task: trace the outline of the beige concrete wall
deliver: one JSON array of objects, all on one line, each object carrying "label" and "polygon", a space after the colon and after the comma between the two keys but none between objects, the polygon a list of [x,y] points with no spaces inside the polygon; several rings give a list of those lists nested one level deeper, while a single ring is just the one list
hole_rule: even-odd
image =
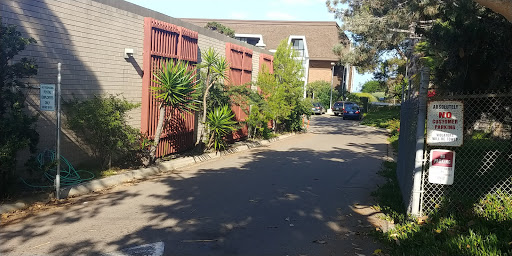
[{"label": "beige concrete wall", "polygon": [[[0,13],[3,23],[15,25],[24,36],[30,36],[37,40],[37,44],[30,46],[18,56],[35,58],[38,67],[38,75],[29,81],[30,85],[37,86],[41,83],[57,83],[57,63],[62,63],[62,94],[64,100],[69,99],[74,95],[80,98],[85,98],[94,95],[118,95],[134,103],[141,103],[143,65],[142,61],[144,30],[144,17],[151,17],[199,32],[199,53],[211,47],[224,56],[226,42],[237,43],[241,45],[267,54],[271,53],[214,32],[121,0],[1,0],[0,5]],[[53,148],[55,143],[55,114],[51,112],[40,112],[38,108],[39,104],[39,89],[31,89],[27,91],[29,95],[30,110],[41,114],[38,124],[38,131],[40,135],[39,149]],[[87,154],[87,150],[71,132],[64,129],[63,150],[67,159],[80,161]],[[140,129],[141,112],[140,108],[130,112],[129,125]],[[125,48],[130,48],[134,50],[133,58],[127,60],[123,58]],[[253,66],[259,66],[259,58],[253,54]],[[253,79],[257,75],[253,69]]]},{"label": "beige concrete wall", "polygon": [[[81,98],[93,95],[105,95],[112,94],[119,95],[134,103],[141,103],[143,19],[139,16],[108,6],[91,1],[80,0],[76,1],[52,0],[11,1],[3,0],[0,4],[2,23],[16,25],[23,35],[33,37],[37,42],[18,56],[34,58],[38,66],[38,75],[29,81],[32,86],[37,86],[41,83],[57,84],[57,63],[62,63],[62,80],[61,84],[63,100],[71,99],[74,95]],[[55,112],[39,112],[39,89],[32,89],[27,92],[29,95],[30,109],[41,114],[37,125],[40,136],[39,149],[54,148],[55,142]],[[85,149],[69,131],[64,130],[62,143],[62,150],[67,158],[75,161],[87,154]],[[130,112],[129,124],[135,127],[140,127],[140,108]],[[131,61],[127,61],[123,58],[124,48],[134,48],[134,57]]]}]

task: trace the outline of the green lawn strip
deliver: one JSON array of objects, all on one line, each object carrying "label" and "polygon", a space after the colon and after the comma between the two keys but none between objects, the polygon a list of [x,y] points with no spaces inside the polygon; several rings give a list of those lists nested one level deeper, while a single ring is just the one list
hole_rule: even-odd
[{"label": "green lawn strip", "polygon": [[[387,220],[395,223],[395,228],[385,233],[375,232],[375,236],[386,245],[383,254],[396,255],[507,255],[512,255],[512,195],[499,191],[482,199],[470,199],[461,194],[447,193],[437,206],[435,212],[430,213],[426,221],[419,222],[406,214],[398,181],[396,175],[396,162],[384,162],[379,174],[386,179],[385,183],[379,186],[372,194],[376,199],[377,203],[375,207],[385,214]],[[362,124],[376,127],[385,128],[391,131],[389,140],[393,144],[398,144],[399,124],[399,107],[379,107],[366,114]],[[503,149],[510,142],[504,141],[489,140],[485,134],[475,134],[459,151],[466,151],[473,154],[461,154],[475,159],[486,150],[497,149]],[[498,172],[509,169],[509,163],[499,162],[492,171],[497,180],[505,176]],[[462,171],[467,172],[470,176],[477,163],[467,161],[475,166],[465,166]],[[475,189],[479,188],[478,184],[471,184]]]},{"label": "green lawn strip", "polygon": [[400,107],[392,106],[391,107],[385,106],[379,106],[370,108],[370,112],[366,113],[363,120],[361,124],[375,127],[384,128],[389,130],[391,134],[388,140],[396,151],[398,150],[398,142],[400,123]]},{"label": "green lawn strip", "polygon": [[447,208],[442,204],[421,224],[412,220],[405,213],[398,183],[395,172],[397,163],[385,161],[379,174],[388,181],[373,192],[377,202],[376,208],[380,210],[386,215],[387,219],[395,223],[396,228],[385,233],[375,232],[376,237],[387,246],[382,252],[392,255],[504,255],[512,255],[512,196],[501,191],[496,194],[490,195],[474,204],[460,204],[457,209]]}]

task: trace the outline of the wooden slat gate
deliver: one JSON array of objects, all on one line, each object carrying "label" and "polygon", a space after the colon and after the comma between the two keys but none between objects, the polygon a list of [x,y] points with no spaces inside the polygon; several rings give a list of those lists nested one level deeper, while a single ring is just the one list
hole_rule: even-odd
[{"label": "wooden slat gate", "polygon": [[[252,59],[253,51],[250,49],[230,43],[226,43],[226,59],[230,65],[229,76],[231,85],[242,85],[246,84],[250,89],[250,83],[252,79]],[[248,116],[249,115],[245,114],[249,112],[249,106],[232,105],[231,108],[235,115],[236,120],[241,121],[245,121]],[[247,125],[243,125],[241,128],[228,137],[228,140],[237,140],[244,138],[248,136],[248,130]]]},{"label": "wooden slat gate", "polygon": [[272,55],[262,54],[264,53],[260,54],[259,62],[260,64],[260,72],[262,72],[266,71],[270,73],[273,73],[273,64],[274,58]]},{"label": "wooden slat gate", "polygon": [[[274,63],[274,57],[271,55],[264,54],[260,54],[259,65],[260,63],[259,70],[260,74],[264,72],[268,72],[272,74],[273,73]],[[268,123],[267,127],[270,129],[273,127],[273,122],[271,119]],[[261,89],[258,87],[257,89],[259,94],[261,94]]]},{"label": "wooden slat gate", "polygon": [[[142,92],[142,103],[141,132],[147,135],[149,139],[154,139],[158,118],[158,113],[159,103],[154,97],[150,87],[157,85],[153,82],[154,78],[153,72],[161,68],[162,62],[178,59],[188,61],[190,66],[197,63],[198,47],[198,33],[172,24],[145,17],[144,22],[143,68],[144,69]],[[195,121],[194,114],[188,113],[182,113],[175,109],[168,107],[166,111],[166,118],[170,117],[169,125],[163,131],[155,156],[160,157],[169,154],[189,149],[194,146],[194,133]]]}]

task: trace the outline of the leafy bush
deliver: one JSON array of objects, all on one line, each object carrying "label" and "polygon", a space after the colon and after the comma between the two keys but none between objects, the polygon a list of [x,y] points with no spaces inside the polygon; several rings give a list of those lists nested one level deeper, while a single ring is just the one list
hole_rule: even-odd
[{"label": "leafy bush", "polygon": [[223,34],[229,37],[234,38],[235,36],[235,31],[232,29],[221,24],[217,22],[208,22],[205,27],[214,31],[216,31],[221,34]]},{"label": "leafy bush", "polygon": [[477,215],[487,220],[499,222],[512,221],[512,196],[509,195],[499,190],[497,194],[491,194],[487,195],[485,199],[481,200],[475,207],[475,211]]},{"label": "leafy bush", "polygon": [[253,105],[251,109],[250,113],[246,121],[249,128],[250,134],[249,132],[249,137],[255,138],[258,137],[262,137],[266,139],[269,138],[271,131],[268,127],[268,124],[270,120],[268,116],[262,108],[261,108],[257,105]]},{"label": "leafy bush", "polygon": [[[321,104],[327,108],[331,107],[330,106],[331,98],[331,85],[329,82],[323,81],[315,81],[307,84],[307,87],[310,94],[314,95],[314,102],[318,102],[323,103]],[[339,100],[341,100],[342,95],[338,90],[334,89],[332,91],[332,101],[333,103]]]},{"label": "leafy bush", "polygon": [[208,117],[206,123],[208,127],[209,133],[209,137],[208,148],[213,148],[218,151],[225,148],[226,144],[224,137],[235,130],[236,130],[237,123],[234,119],[234,115],[228,105],[224,105],[223,107],[216,108],[215,110],[208,113]]},{"label": "leafy bush", "polygon": [[32,76],[37,74],[37,67],[32,59],[22,58],[17,62],[12,61],[18,53],[24,50],[27,46],[37,42],[32,38],[23,38],[15,26],[4,26],[0,21],[0,195],[4,195],[12,191],[16,175],[17,157],[17,153],[25,149],[29,148],[32,153],[35,152],[39,137],[35,129],[35,124],[37,120],[37,115],[32,115],[25,111],[25,96],[21,89],[26,88],[27,84],[22,79]]},{"label": "leafy bush", "polygon": [[67,119],[67,127],[76,133],[86,144],[92,148],[94,156],[102,161],[102,166],[110,166],[112,162],[125,156],[128,152],[133,151],[139,148],[139,142],[140,134],[137,129],[131,127],[126,123],[127,119],[126,115],[129,110],[136,108],[139,104],[133,104],[123,99],[111,95],[107,97],[94,96],[93,98],[82,101],[76,98],[70,101],[64,102],[64,109]]},{"label": "leafy bush", "polygon": [[348,100],[348,101],[352,101],[357,103],[361,105],[362,103],[362,102],[361,98],[364,97],[368,98],[368,102],[378,102],[378,99],[373,95],[369,93],[351,93],[347,96]]},{"label": "leafy bush", "polygon": [[303,123],[303,117],[305,116],[309,117],[311,114],[311,101],[310,101],[306,99],[299,101],[292,110],[290,114],[286,120],[285,118],[284,124],[285,130],[294,132],[303,130],[302,129]]}]

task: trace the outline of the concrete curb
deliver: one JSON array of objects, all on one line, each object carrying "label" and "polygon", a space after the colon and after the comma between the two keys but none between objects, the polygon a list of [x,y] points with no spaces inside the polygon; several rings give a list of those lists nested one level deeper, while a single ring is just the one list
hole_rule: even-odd
[{"label": "concrete curb", "polygon": [[[267,140],[263,140],[256,142],[242,142],[244,144],[218,153],[208,153],[198,156],[191,156],[174,159],[158,163],[155,166],[128,171],[115,175],[100,179],[94,180],[73,186],[66,187],[61,189],[61,197],[65,198],[83,195],[113,187],[131,181],[143,179],[155,175],[159,173],[163,173],[185,167],[219,158],[223,156],[245,151],[282,140],[290,137],[296,135],[296,133],[290,133]],[[8,213],[14,211],[23,209],[29,207],[31,203],[22,201],[9,204],[0,204],[0,214]]]}]

